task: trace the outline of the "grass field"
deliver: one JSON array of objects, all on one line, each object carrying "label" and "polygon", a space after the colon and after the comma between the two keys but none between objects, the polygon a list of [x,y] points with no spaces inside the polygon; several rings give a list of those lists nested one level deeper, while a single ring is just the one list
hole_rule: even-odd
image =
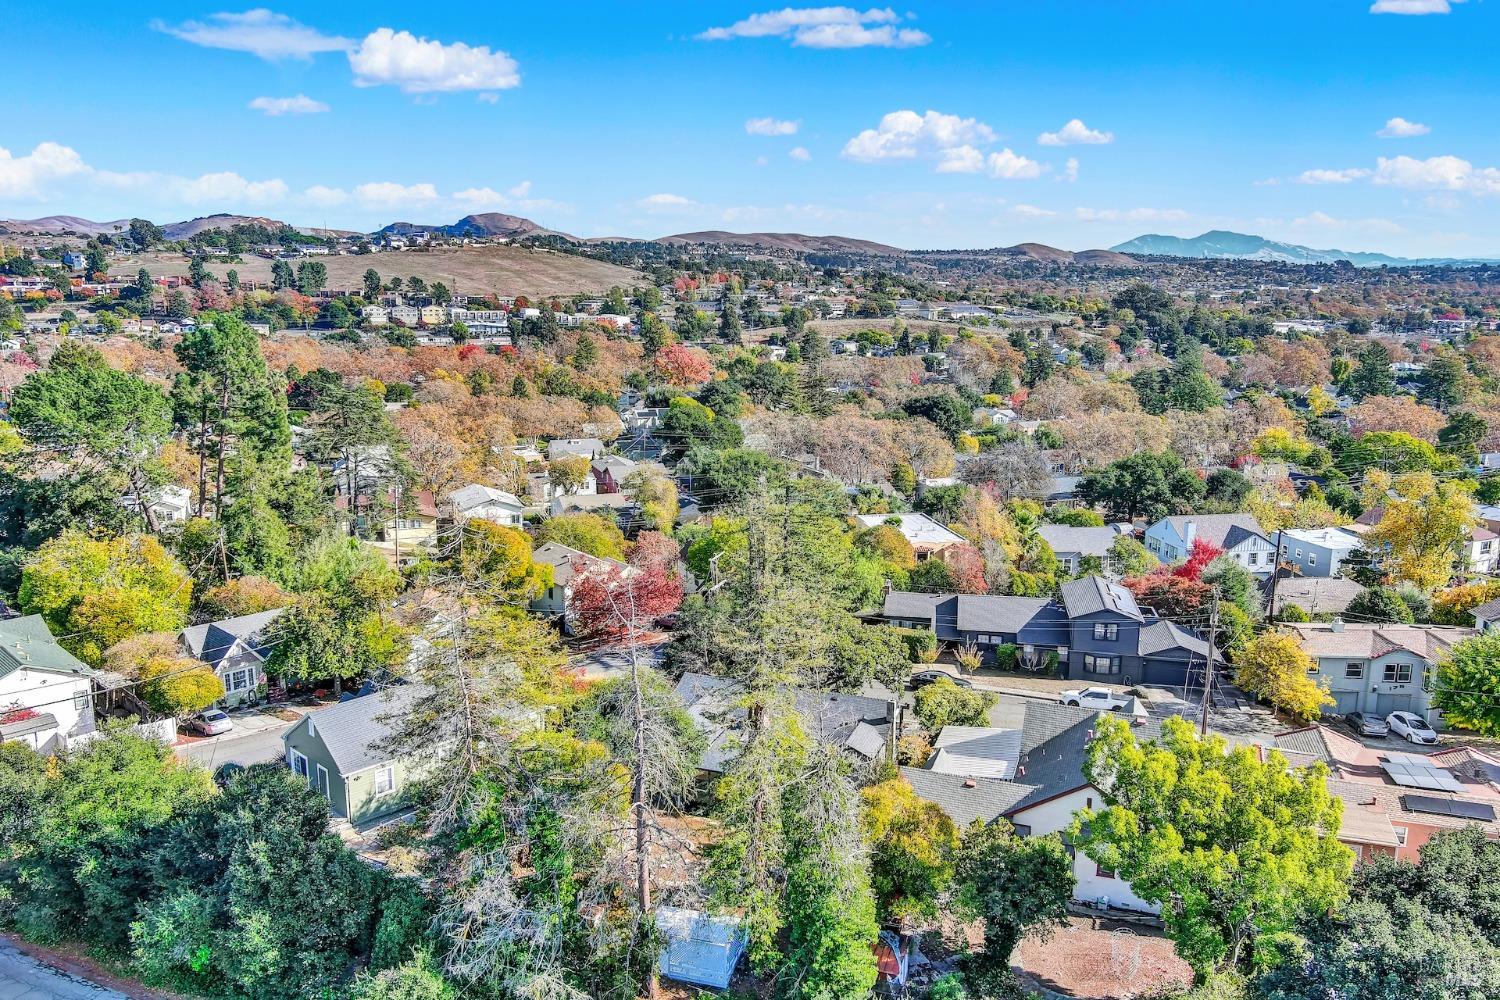
[{"label": "grass field", "polygon": [[[313,257],[327,266],[329,289],[359,289],[365,270],[373,267],[384,278],[418,276],[429,284],[441,281],[455,293],[544,296],[607,291],[612,284],[627,287],[641,283],[644,277],[636,271],[585,258],[539,249],[497,245],[439,248],[431,251],[379,252],[366,255]],[[189,261],[180,254],[157,252],[110,260],[112,274],[132,274],[143,266],[154,276],[187,275]],[[228,270],[235,269],[243,281],[270,283],[272,260],[248,255],[238,265],[210,259],[208,270],[222,280]]]}]

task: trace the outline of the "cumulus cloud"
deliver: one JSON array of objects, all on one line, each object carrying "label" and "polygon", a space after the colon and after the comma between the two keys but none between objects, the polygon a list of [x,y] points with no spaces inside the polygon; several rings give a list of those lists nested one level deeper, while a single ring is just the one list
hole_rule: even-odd
[{"label": "cumulus cloud", "polygon": [[1334,184],[1348,184],[1355,180],[1371,177],[1371,171],[1363,168],[1348,168],[1346,169],[1311,169],[1303,172],[1293,179],[1296,183],[1317,185]]},{"label": "cumulus cloud", "polygon": [[331,110],[328,104],[310,98],[301,94],[294,97],[276,98],[265,96],[255,98],[247,104],[250,109],[262,111],[267,116],[279,116],[291,114],[310,114],[327,112]]},{"label": "cumulus cloud", "polygon": [[317,53],[348,50],[354,45],[351,39],[324,34],[289,17],[262,7],[239,13],[217,12],[200,21],[190,20],[176,26],[157,21],[151,25],[155,29],[198,46],[250,53],[267,60],[306,59]]},{"label": "cumulus cloud", "polygon": [[1081,144],[1108,144],[1114,141],[1114,133],[1088,128],[1081,119],[1074,118],[1057,131],[1041,133],[1037,139],[1038,144],[1045,146],[1063,146]]},{"label": "cumulus cloud", "polygon": [[698,203],[686,197],[671,193],[657,193],[638,199],[635,203],[636,207],[645,211],[655,213],[689,211],[701,207]]},{"label": "cumulus cloud", "polygon": [[789,120],[780,120],[772,117],[751,118],[745,122],[745,130],[748,134],[764,136],[782,136],[796,134],[800,126],[799,121]]},{"label": "cumulus cloud", "polygon": [[42,142],[28,154],[16,157],[8,149],[0,148],[0,198],[15,199],[35,198],[41,196],[49,184],[60,179],[91,172],[80,155],[74,149],[52,142]]},{"label": "cumulus cloud", "polygon": [[1389,119],[1383,128],[1375,134],[1382,138],[1403,138],[1421,136],[1429,133],[1430,129],[1427,125],[1410,121],[1398,116]]},{"label": "cumulus cloud", "polygon": [[772,37],[788,39],[796,46],[831,49],[868,47],[905,48],[925,45],[931,42],[931,36],[917,29],[899,26],[903,18],[890,8],[873,8],[862,11],[844,5],[813,8],[791,8],[755,14],[728,26],[710,28],[697,36],[700,40],[719,41],[740,38],[761,38]]},{"label": "cumulus cloud", "polygon": [[1083,221],[1120,222],[1181,222],[1190,218],[1189,213],[1179,209],[1137,208],[1129,209],[1101,209],[1085,207],[1077,207],[1074,216]]},{"label": "cumulus cloud", "polygon": [[368,205],[390,207],[429,203],[439,199],[435,186],[429,183],[406,185],[394,182],[369,182],[354,186],[352,193],[354,198]]},{"label": "cumulus cloud", "polygon": [[884,115],[876,128],[864,130],[849,140],[842,151],[845,157],[863,162],[873,162],[892,159],[909,159],[929,155],[951,156],[960,161],[972,161],[966,148],[995,141],[996,135],[988,125],[975,119],[946,114],[930,110],[921,115],[911,110],[900,110]]},{"label": "cumulus cloud", "polygon": [[999,179],[1032,179],[1038,177],[1046,168],[1036,161],[1015,153],[1007,147],[998,153],[992,152],[985,158],[985,172],[988,176]]},{"label": "cumulus cloud", "polygon": [[808,149],[801,146],[791,148],[788,153],[788,157],[794,160],[803,161],[807,161],[811,159],[811,155]]},{"label": "cumulus cloud", "polygon": [[520,84],[518,64],[505,52],[458,42],[447,44],[389,28],[380,28],[365,37],[348,55],[357,86],[393,85],[413,94],[471,90],[494,91],[512,88]]},{"label": "cumulus cloud", "polygon": [[1381,218],[1344,219],[1334,217],[1322,211],[1316,210],[1305,215],[1292,220],[1291,225],[1300,229],[1326,230],[1339,232],[1368,233],[1387,235],[1404,233],[1405,229],[1393,220]]},{"label": "cumulus cloud", "polygon": [[1468,161],[1455,156],[1437,156],[1425,159],[1399,156],[1392,158],[1379,157],[1373,176],[1374,184],[1406,188],[1460,191],[1483,195],[1500,194],[1500,167],[1476,167]]},{"label": "cumulus cloud", "polygon": [[1370,14],[1420,15],[1447,14],[1452,11],[1452,4],[1465,2],[1463,0],[1377,0],[1370,6]]},{"label": "cumulus cloud", "polygon": [[1011,214],[1024,218],[1043,218],[1057,215],[1055,211],[1028,204],[1016,204],[1010,210]]},{"label": "cumulus cloud", "polygon": [[1079,174],[1079,160],[1075,157],[1069,157],[1066,162],[1064,170],[1059,180],[1069,182],[1073,182],[1077,181]]}]

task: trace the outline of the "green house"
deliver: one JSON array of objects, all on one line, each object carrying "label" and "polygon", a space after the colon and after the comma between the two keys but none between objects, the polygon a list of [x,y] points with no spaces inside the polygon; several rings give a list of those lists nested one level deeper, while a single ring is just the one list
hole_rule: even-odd
[{"label": "green house", "polygon": [[399,719],[424,692],[420,686],[403,685],[360,696],[309,714],[283,734],[284,756],[289,768],[329,800],[333,813],[357,825],[398,811],[410,805],[410,788],[416,769],[383,748]]}]

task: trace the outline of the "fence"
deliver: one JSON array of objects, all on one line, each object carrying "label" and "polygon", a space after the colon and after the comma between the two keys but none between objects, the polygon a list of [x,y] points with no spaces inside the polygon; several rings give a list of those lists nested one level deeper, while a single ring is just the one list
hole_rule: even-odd
[{"label": "fence", "polygon": [[[175,717],[169,717],[149,722],[134,724],[130,728],[141,735],[158,741],[170,746],[176,743],[177,735],[177,721]],[[106,730],[101,728],[85,733],[69,736],[66,740],[67,747],[71,749],[82,748],[105,734]]]}]

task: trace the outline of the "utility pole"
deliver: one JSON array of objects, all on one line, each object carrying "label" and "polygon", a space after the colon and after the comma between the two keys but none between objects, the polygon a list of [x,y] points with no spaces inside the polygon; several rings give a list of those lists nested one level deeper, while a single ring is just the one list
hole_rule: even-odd
[{"label": "utility pole", "polygon": [[1276,610],[1275,599],[1277,586],[1281,567],[1282,539],[1284,529],[1278,528],[1275,544],[1276,548],[1272,558],[1272,574],[1265,619],[1268,623],[1274,621]]},{"label": "utility pole", "polygon": [[1207,733],[1215,664],[1215,637],[1218,620],[1219,588],[1216,584],[1213,589],[1209,620],[1208,643],[1202,710],[1200,722],[1200,737]]}]

